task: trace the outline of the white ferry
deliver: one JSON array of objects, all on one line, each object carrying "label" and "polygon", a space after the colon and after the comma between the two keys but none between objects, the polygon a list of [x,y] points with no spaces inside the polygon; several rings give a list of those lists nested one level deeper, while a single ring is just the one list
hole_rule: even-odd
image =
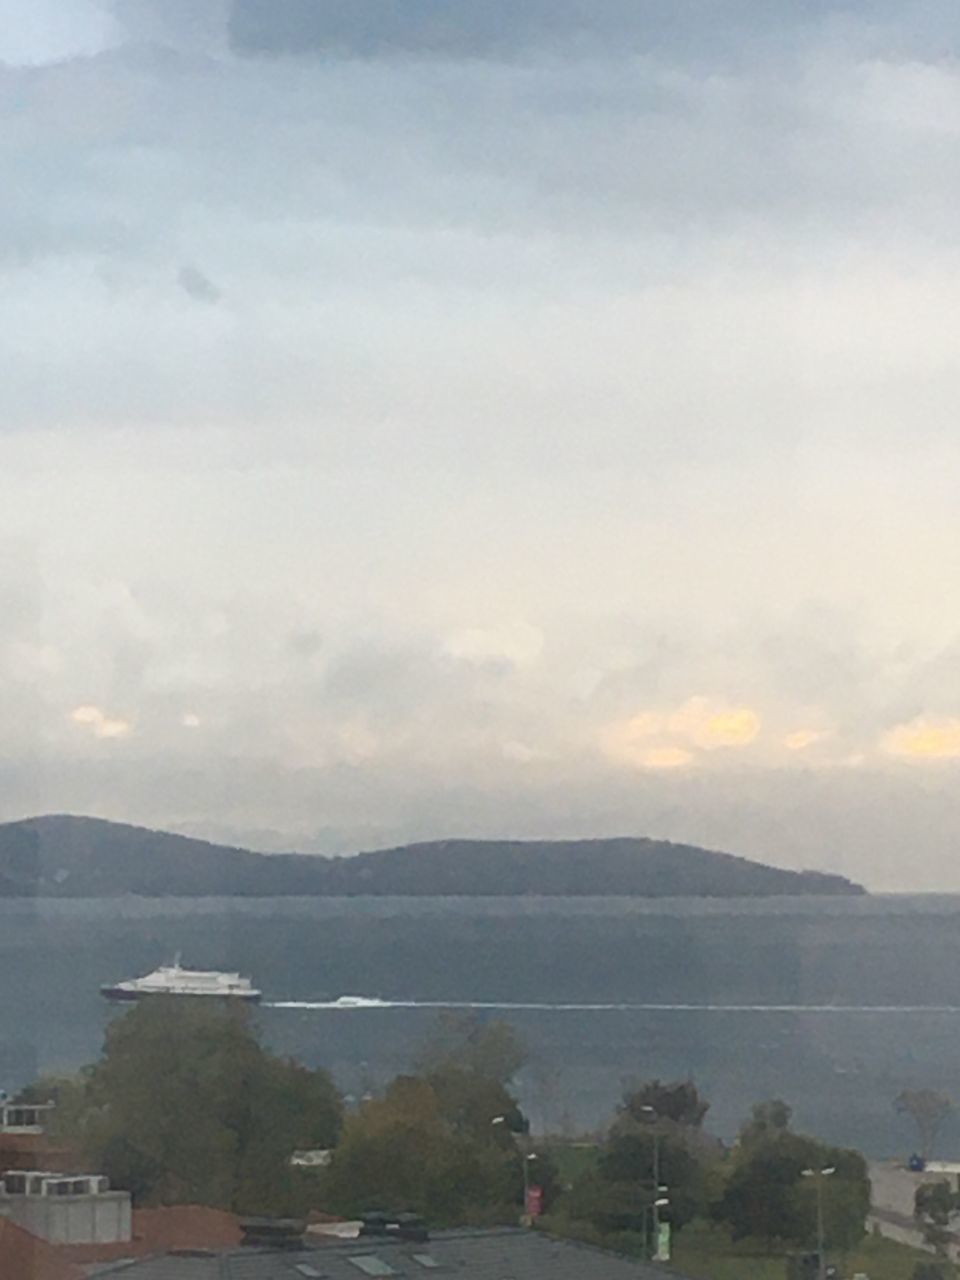
[{"label": "white ferry", "polygon": [[228,999],[258,1003],[262,996],[261,991],[253,987],[249,979],[237,973],[193,970],[182,967],[178,955],[173,964],[161,967],[142,977],[100,987],[104,998],[115,1001],[135,1001],[148,996],[163,995]]}]

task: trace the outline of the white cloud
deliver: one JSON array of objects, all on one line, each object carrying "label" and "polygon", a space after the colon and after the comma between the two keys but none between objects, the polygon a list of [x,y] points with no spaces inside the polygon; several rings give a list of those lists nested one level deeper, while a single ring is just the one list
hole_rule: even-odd
[{"label": "white cloud", "polygon": [[73,57],[94,54],[116,43],[120,37],[120,30],[107,10],[107,5],[99,0],[0,0],[0,62],[20,66],[41,66]]},{"label": "white cloud", "polygon": [[444,652],[463,661],[474,663],[505,662],[519,666],[529,665],[539,658],[543,649],[544,637],[539,629],[525,622],[509,622],[488,627],[471,627],[455,631],[447,637],[444,643]]},{"label": "white cloud", "polygon": [[808,750],[830,736],[827,731],[816,729],[801,729],[790,730],[783,738],[783,745],[790,752],[804,752]]},{"label": "white cloud", "polygon": [[99,739],[116,739],[128,737],[132,730],[132,725],[126,720],[108,714],[95,705],[86,704],[76,707],[70,714],[70,719],[77,725],[89,729],[93,736]]},{"label": "white cloud", "polygon": [[516,741],[508,741],[503,744],[501,750],[504,759],[510,762],[525,765],[532,764],[549,759],[549,754],[524,742]]}]

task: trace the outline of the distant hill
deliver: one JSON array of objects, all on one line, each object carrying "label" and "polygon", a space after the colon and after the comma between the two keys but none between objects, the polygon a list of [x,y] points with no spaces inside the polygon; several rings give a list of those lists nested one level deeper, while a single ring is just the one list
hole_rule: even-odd
[{"label": "distant hill", "polygon": [[416,844],[340,858],[295,854],[266,855],[139,827],[75,816],[46,816],[0,825],[0,897],[226,896],[393,895],[426,896],[608,895],[653,897],[700,896],[712,897],[861,894],[864,888],[834,874],[789,871],[696,847],[640,838],[563,841],[509,841],[453,840]]}]

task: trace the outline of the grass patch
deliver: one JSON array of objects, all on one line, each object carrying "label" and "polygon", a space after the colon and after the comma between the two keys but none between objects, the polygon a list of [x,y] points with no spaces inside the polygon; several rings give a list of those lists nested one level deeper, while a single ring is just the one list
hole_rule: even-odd
[{"label": "grass patch", "polygon": [[[747,1240],[734,1243],[723,1229],[704,1223],[693,1223],[675,1237],[672,1264],[677,1271],[700,1280],[787,1280],[785,1253],[770,1253],[764,1244]],[[930,1254],[874,1236],[867,1236],[861,1245],[844,1257],[830,1256],[830,1261],[838,1265],[842,1277],[848,1278],[861,1272],[872,1280],[911,1280],[915,1265],[937,1261],[946,1277],[956,1277],[956,1271],[948,1262],[941,1263]]]},{"label": "grass patch", "polygon": [[557,1168],[560,1183],[565,1186],[575,1185],[578,1180],[595,1169],[599,1154],[599,1147],[592,1143],[551,1143],[548,1148],[550,1156]]}]

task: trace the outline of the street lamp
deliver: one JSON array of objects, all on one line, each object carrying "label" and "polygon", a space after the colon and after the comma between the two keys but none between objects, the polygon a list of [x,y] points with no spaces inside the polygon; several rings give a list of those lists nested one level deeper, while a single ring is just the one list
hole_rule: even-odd
[{"label": "street lamp", "polygon": [[[530,1152],[521,1152],[522,1158],[523,1188],[523,1211],[524,1219],[529,1218],[530,1184],[530,1163],[537,1159],[536,1153]],[[507,1125],[508,1117],[500,1114],[491,1120],[491,1125]]]},{"label": "street lamp", "polygon": [[530,1164],[537,1159],[536,1153],[525,1153],[522,1160],[523,1176],[524,1204],[524,1215],[530,1217]]},{"label": "street lamp", "polygon": [[808,1168],[801,1171],[801,1176],[805,1178],[814,1178],[816,1189],[817,1231],[818,1280],[825,1280],[826,1271],[824,1261],[824,1235],[823,1212],[823,1199],[822,1195],[823,1179],[832,1175],[836,1172],[835,1167],[831,1166],[819,1169]]},{"label": "street lamp", "polygon": [[[666,1256],[660,1257],[662,1251],[660,1238],[654,1238],[648,1233],[653,1219],[658,1216],[658,1211],[669,1206],[670,1202],[666,1196],[659,1196],[654,1200],[643,1206],[644,1242],[645,1253],[654,1260],[667,1260]],[[667,1190],[661,1186],[660,1191]]]},{"label": "street lamp", "polygon": [[652,1208],[652,1219],[654,1246],[655,1252],[659,1253],[660,1245],[660,1232],[659,1209],[669,1204],[667,1200],[659,1198],[660,1192],[667,1189],[660,1186],[660,1137],[657,1125],[659,1114],[654,1106],[649,1104],[644,1104],[638,1109],[653,1120],[653,1184],[654,1198]]}]

